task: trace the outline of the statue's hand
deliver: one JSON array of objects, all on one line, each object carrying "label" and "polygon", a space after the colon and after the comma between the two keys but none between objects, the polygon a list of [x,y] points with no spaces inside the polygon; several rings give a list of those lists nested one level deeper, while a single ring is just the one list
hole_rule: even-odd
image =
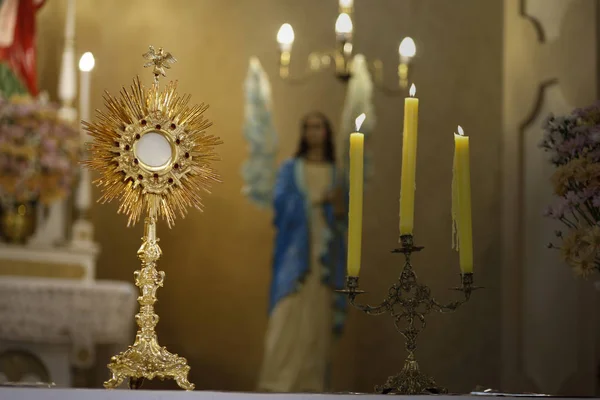
[{"label": "statue's hand", "polygon": [[334,215],[337,217],[343,217],[347,214],[347,210],[344,193],[340,187],[337,187],[330,191],[330,202],[333,207]]}]

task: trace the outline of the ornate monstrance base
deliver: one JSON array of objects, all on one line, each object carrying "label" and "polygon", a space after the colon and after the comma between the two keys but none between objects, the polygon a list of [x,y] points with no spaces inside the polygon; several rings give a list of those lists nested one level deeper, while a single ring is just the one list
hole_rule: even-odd
[{"label": "ornate monstrance base", "polygon": [[185,358],[169,352],[165,347],[161,347],[158,343],[155,327],[159,321],[159,317],[154,311],[154,304],[157,300],[156,295],[157,289],[163,286],[165,272],[156,270],[156,262],[161,257],[161,252],[156,235],[156,217],[147,217],[145,221],[145,232],[142,245],[138,251],[138,257],[143,263],[142,269],[135,272],[135,283],[140,289],[141,295],[137,298],[140,305],[140,311],[136,316],[136,322],[139,327],[134,344],[125,351],[112,357],[108,367],[111,372],[111,379],[104,383],[105,388],[115,388],[128,378],[130,388],[135,389],[140,387],[144,379],[174,379],[183,390],[194,390],[194,385],[187,380],[190,369]]},{"label": "ornate monstrance base", "polygon": [[162,379],[169,378],[175,380],[182,389],[189,390],[193,390],[195,386],[187,380],[190,369],[185,358],[169,352],[166,348],[159,345],[156,336],[149,339],[140,339],[139,335],[134,345],[124,352],[111,358],[111,362],[108,366],[112,375],[111,379],[103,384],[107,388],[115,388],[121,384],[125,379],[129,378],[129,387],[132,389],[138,389],[141,385],[144,379],[152,379],[155,377]]},{"label": "ornate monstrance base", "polygon": [[447,393],[446,389],[437,386],[433,378],[426,375],[420,371],[418,363],[415,358],[413,353],[409,353],[402,370],[399,374],[389,377],[384,385],[376,387],[376,392],[383,394],[399,394],[403,395],[424,394],[434,394]]}]

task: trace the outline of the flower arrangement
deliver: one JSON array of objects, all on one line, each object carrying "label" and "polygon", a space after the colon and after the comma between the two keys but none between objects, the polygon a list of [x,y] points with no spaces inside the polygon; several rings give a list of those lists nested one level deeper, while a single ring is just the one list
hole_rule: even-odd
[{"label": "flower arrangement", "polygon": [[561,246],[550,244],[549,247],[559,249],[564,260],[580,275],[587,276],[600,270],[600,103],[583,109],[577,109],[567,116],[557,117],[550,115],[544,126],[544,138],[540,146],[550,154],[550,160],[556,169],[551,178],[554,193],[560,198],[546,210],[545,215],[561,222],[566,226],[567,232],[557,231],[556,235],[562,242]]},{"label": "flower arrangement", "polygon": [[79,133],[76,127],[59,119],[57,107],[51,104],[43,98],[34,99],[28,96],[14,96],[9,99],[0,97],[0,197],[3,207],[35,201],[46,204],[63,197],[70,193],[76,175],[79,156]]}]

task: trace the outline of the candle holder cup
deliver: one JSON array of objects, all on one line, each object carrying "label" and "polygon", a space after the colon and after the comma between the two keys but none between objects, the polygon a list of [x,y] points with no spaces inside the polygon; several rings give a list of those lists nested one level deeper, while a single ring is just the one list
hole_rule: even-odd
[{"label": "candle holder cup", "polygon": [[412,253],[421,251],[424,247],[414,246],[412,235],[401,235],[401,247],[392,251],[404,255],[405,259],[404,266],[397,282],[390,287],[387,298],[375,306],[360,304],[356,301],[356,296],[366,293],[359,289],[359,277],[347,276],[346,289],[337,291],[347,295],[351,304],[358,309],[370,315],[378,315],[389,313],[394,319],[395,326],[399,333],[405,338],[408,355],[401,371],[396,375],[389,377],[386,383],[375,388],[377,393],[411,395],[418,394],[447,393],[447,390],[437,385],[434,379],[421,372],[415,356],[417,335],[426,327],[425,316],[433,311],[445,313],[452,312],[468,301],[473,291],[480,288],[473,285],[473,273],[461,273],[461,285],[451,289],[463,292],[464,299],[443,305],[433,298],[429,287],[418,282],[416,274],[411,263]]}]

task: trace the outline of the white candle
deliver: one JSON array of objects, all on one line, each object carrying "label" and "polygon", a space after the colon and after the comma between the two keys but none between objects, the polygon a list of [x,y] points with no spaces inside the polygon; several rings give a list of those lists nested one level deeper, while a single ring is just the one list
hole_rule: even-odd
[{"label": "white candle", "polygon": [[94,67],[95,61],[92,53],[87,52],[82,55],[79,62],[80,76],[79,110],[80,120],[88,121],[90,116],[90,97],[91,71]]},{"label": "white candle", "polygon": [[62,105],[59,117],[67,121],[72,122],[76,121],[76,112],[73,107],[72,103],[77,95],[75,63],[75,50],[74,46],[75,36],[75,0],[68,0],[67,4],[65,26],[65,44],[62,55],[62,59],[59,79],[58,94]]},{"label": "white candle", "polygon": [[[92,53],[87,52],[82,55],[79,62],[80,76],[79,109],[79,121],[90,121],[90,98],[91,72],[94,67],[95,61]],[[83,168],[81,171],[80,181],[76,190],[75,203],[77,209],[82,213],[88,210],[92,202],[91,183],[91,176],[88,168]],[[88,136],[79,122],[81,142],[83,150],[85,150],[84,144],[87,140]]]}]

